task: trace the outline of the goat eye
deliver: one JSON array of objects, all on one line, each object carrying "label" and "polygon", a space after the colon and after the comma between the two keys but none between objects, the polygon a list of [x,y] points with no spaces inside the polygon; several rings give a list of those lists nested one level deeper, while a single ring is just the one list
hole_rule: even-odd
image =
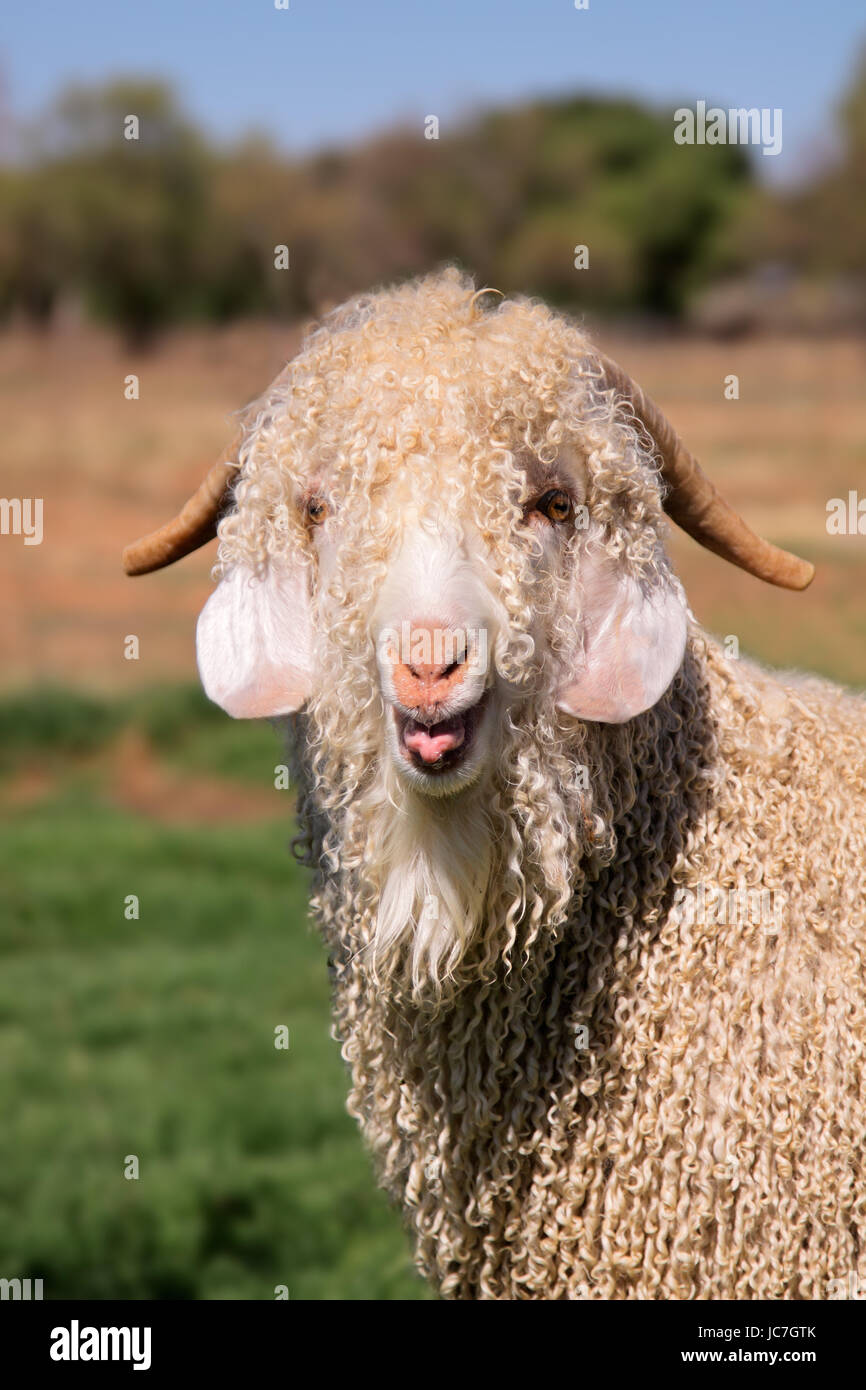
[{"label": "goat eye", "polygon": [[560,489],[551,489],[542,496],[535,504],[533,509],[539,512],[552,522],[557,523],[563,523],[568,521],[572,514],[572,506],[571,499],[567,493]]},{"label": "goat eye", "polygon": [[324,522],[329,514],[329,508],[327,502],[322,498],[318,496],[313,496],[308,498],[305,504],[305,515],[308,521],[313,525],[319,525]]}]

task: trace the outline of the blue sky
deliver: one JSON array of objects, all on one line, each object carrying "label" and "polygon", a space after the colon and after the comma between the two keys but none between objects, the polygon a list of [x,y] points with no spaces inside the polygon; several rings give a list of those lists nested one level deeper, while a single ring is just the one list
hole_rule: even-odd
[{"label": "blue sky", "polygon": [[439,115],[443,131],[462,114],[483,105],[575,90],[626,93],[665,103],[703,99],[720,105],[783,108],[784,149],[779,157],[759,160],[762,174],[791,179],[830,139],[833,106],[866,39],[866,7],[858,0],[596,0],[580,13],[570,0],[291,0],[288,12],[274,9],[274,0],[36,0],[7,7],[0,42],[5,105],[17,119],[33,116],[67,80],[94,81],[118,74],[162,75],[174,83],[191,115],[216,137],[230,139],[253,127],[267,132],[283,148],[303,152],[330,142],[352,142],[401,118],[420,123],[427,114]]}]

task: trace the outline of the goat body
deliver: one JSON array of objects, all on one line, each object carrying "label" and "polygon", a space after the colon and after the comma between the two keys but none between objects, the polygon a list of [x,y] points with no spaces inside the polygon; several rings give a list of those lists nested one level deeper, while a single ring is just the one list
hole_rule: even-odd
[{"label": "goat body", "polygon": [[[862,873],[866,851],[866,722],[863,701],[817,679],[773,677],[748,661],[729,659],[693,619],[664,549],[663,508],[708,546],[772,582],[802,588],[812,569],[755,537],[719,498],[656,409],[565,320],[528,301],[482,309],[473,287],[451,272],[337,310],[249,414],[229,512],[219,525],[221,581],[199,621],[199,666],[208,693],[235,716],[288,715],[299,781],[303,855],[316,873],[312,905],[332,957],[337,1032],[351,1073],[350,1106],[413,1232],[420,1266],[446,1296],[461,1298],[831,1298],[866,1276],[866,985]],[[205,539],[236,464],[223,462],[202,493],[207,506],[134,549],[129,570],[155,567]]]},{"label": "goat body", "polygon": [[[730,662],[696,630],[683,672],[656,708],[594,741],[588,762],[609,760],[617,851],[611,863],[583,875],[557,928],[524,929],[511,945],[512,970],[470,983],[430,1018],[373,973],[339,878],[322,880],[315,900],[318,917],[336,963],[335,1001],[339,1032],[352,1074],[351,1101],[389,1190],[402,1205],[415,1233],[421,1267],[447,1295],[462,1298],[829,1298],[866,1272],[866,1154],[864,904],[866,740],[860,703],[819,682],[782,685],[745,661]],[[699,910],[715,888],[724,893],[724,911]],[[504,949],[508,938],[501,921],[484,927]]]}]

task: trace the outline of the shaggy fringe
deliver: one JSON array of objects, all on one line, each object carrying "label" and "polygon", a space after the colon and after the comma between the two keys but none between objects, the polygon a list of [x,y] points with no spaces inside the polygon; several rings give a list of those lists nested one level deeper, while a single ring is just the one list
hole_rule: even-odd
[{"label": "shaggy fringe", "polygon": [[[295,499],[325,477],[342,520],[339,567],[317,594],[321,684],[293,731],[303,788],[299,853],[316,871],[313,907],[331,952],[336,1030],[352,1077],[349,1103],[414,1234],[419,1268],[453,1298],[828,1298],[832,1279],[866,1278],[866,1002],[862,868],[866,851],[866,747],[862,703],[819,681],[775,680],[747,662],[732,662],[694,625],[682,670],[657,706],[623,726],[584,725],[552,711],[555,661],[570,650],[576,624],[559,618],[562,576],[533,577],[530,538],[519,530],[524,454],[552,461],[564,444],[578,448],[586,470],[588,507],[609,552],[649,582],[665,562],[660,488],[647,441],[600,388],[587,341],[575,327],[531,301],[484,304],[455,271],[350,304],[330,317],[251,415],[235,512],[220,524],[220,564],[264,564],[290,544],[316,562]],[[396,474],[410,475],[416,497],[476,523],[490,548],[490,583],[508,618],[493,659],[517,692],[491,782],[445,806],[418,802],[388,771],[369,623],[376,594],[397,537],[398,519],[383,499]],[[673,908],[677,889],[743,884],[785,895],[787,914],[776,935],[762,923],[692,924]],[[541,615],[550,649],[539,656],[528,634]],[[423,918],[429,892],[445,900],[445,917]],[[574,777],[586,765],[589,791]]]}]

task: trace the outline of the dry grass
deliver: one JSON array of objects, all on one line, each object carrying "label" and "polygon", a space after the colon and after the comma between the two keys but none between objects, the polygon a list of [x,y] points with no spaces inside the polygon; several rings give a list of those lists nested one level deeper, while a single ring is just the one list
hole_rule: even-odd
[{"label": "dry grass", "polygon": [[[27,548],[19,538],[0,539],[0,585],[13,596],[0,613],[0,643],[5,654],[3,678],[7,686],[49,679],[108,689],[131,689],[167,678],[189,678],[194,672],[192,641],[195,617],[208,592],[212,548],[149,580],[124,578],[119,554],[127,542],[166,519],[194,486],[230,436],[232,413],[258,394],[295,348],[297,332],[244,327],[223,332],[187,333],[169,340],[158,353],[136,357],[122,351],[113,338],[90,330],[40,339],[19,334],[0,337],[0,407],[7,422],[3,495],[44,498],[44,542]],[[131,633],[140,637],[140,661],[124,660],[124,637]],[[140,400],[126,401],[123,382],[130,372],[140,376]]]},{"label": "dry grass", "polygon": [[[830,537],[826,529],[826,502],[856,489],[866,498],[866,344],[857,340],[822,341],[781,339],[728,344],[701,342],[611,342],[610,349],[662,406],[717,485],[758,532],[814,561],[817,573],[810,590],[795,595],[764,585],[703,551],[679,532],[672,533],[671,550],[698,619],[713,632],[738,636],[742,650],[780,667],[795,666],[820,671],[856,686],[866,686],[866,536]],[[724,382],[729,373],[739,376],[740,400],[724,399]]]},{"label": "dry grass", "polygon": [[[0,405],[5,421],[3,495],[43,497],[46,535],[41,547],[25,547],[19,537],[0,537],[0,642],[6,687],[50,680],[106,689],[132,689],[164,679],[188,679],[194,674],[193,627],[208,590],[212,549],[150,579],[125,579],[118,558],[124,543],[166,518],[193,487],[229,436],[231,414],[259,392],[296,348],[298,330],[245,326],[222,331],[186,332],[168,340],[156,354],[132,358],[108,334],[70,329],[44,340],[18,332],[0,338]],[[604,338],[604,344],[659,401],[716,481],[759,531],[815,560],[819,577],[805,596],[777,592],[735,571],[678,535],[671,542],[697,617],[714,632],[738,635],[743,649],[775,664],[806,666],[866,686],[866,537],[830,538],[825,529],[826,501],[858,487],[866,496],[866,351],[860,341],[759,341],[736,344]],[[134,633],[140,638],[140,661],[128,663],[123,656],[124,636]],[[133,371],[140,376],[140,400],[124,400],[124,377]],[[724,378],[731,372],[740,376],[740,401],[724,400]]]}]

